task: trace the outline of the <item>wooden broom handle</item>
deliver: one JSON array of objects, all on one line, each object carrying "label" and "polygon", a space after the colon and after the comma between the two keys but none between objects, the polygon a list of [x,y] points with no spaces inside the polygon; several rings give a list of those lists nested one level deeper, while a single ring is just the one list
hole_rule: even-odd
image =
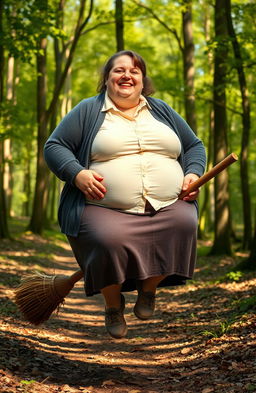
[{"label": "wooden broom handle", "polygon": [[187,190],[183,191],[179,196],[179,199],[182,199],[190,193],[196,190],[214,177],[229,166],[230,165],[238,160],[238,156],[234,153],[232,153],[229,155],[224,159],[199,178],[199,179],[192,183],[190,185]]},{"label": "wooden broom handle", "polygon": [[72,286],[77,282],[83,277],[84,277],[84,274],[82,270],[80,269],[78,270],[71,275],[68,279],[69,282]]}]

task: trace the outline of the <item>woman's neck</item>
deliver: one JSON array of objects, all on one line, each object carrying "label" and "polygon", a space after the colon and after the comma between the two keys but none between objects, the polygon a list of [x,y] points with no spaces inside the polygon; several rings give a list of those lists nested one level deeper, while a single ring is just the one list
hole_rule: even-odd
[{"label": "woman's neck", "polygon": [[123,105],[121,106],[115,103],[115,104],[117,108],[118,109],[123,112],[125,113],[125,112],[129,113],[127,112],[135,112],[137,107],[138,107],[139,103],[139,102],[136,104],[124,106]]},{"label": "woman's neck", "polygon": [[126,98],[120,97],[112,97],[108,92],[108,94],[110,98],[114,103],[117,108],[118,109],[123,112],[131,110],[139,105],[140,99],[140,97],[133,99],[135,98],[124,97]]}]

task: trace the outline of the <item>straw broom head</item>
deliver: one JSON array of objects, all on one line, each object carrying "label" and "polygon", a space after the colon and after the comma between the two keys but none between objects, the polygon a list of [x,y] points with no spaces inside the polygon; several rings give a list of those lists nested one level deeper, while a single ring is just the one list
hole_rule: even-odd
[{"label": "straw broom head", "polygon": [[16,304],[26,320],[35,325],[39,325],[49,319],[51,315],[55,310],[58,312],[59,308],[64,302],[65,298],[74,286],[75,282],[79,280],[83,275],[82,271],[80,269],[70,277],[62,275],[55,275],[51,276],[38,273],[24,277],[21,282],[20,286],[15,289],[15,295],[14,299]]}]

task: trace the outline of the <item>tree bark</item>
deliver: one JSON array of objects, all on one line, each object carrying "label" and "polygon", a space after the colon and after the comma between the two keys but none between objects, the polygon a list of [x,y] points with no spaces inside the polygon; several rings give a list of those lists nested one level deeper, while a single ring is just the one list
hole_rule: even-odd
[{"label": "tree bark", "polygon": [[22,209],[22,214],[27,217],[31,216],[30,215],[30,209],[31,189],[31,163],[29,157],[29,152],[31,149],[31,143],[27,143],[26,147],[28,160],[27,158],[24,171],[23,182],[23,191],[26,197],[26,199],[23,204]]},{"label": "tree bark", "polygon": [[56,214],[56,210],[57,184],[57,180],[56,176],[52,176],[51,181],[51,187],[49,201],[49,213],[48,211],[50,221],[53,222],[55,221],[57,216]]},{"label": "tree bark", "polygon": [[255,216],[254,233],[253,240],[252,240],[250,249],[250,253],[249,257],[247,261],[247,267],[254,270],[256,265],[256,214],[255,212]]},{"label": "tree bark", "polygon": [[[12,143],[11,138],[7,138],[4,142],[4,186],[6,197],[6,204],[7,214],[9,218],[11,215],[12,191],[13,189],[13,176],[12,153]],[[15,77],[14,68],[15,60],[12,56],[8,58],[7,65],[7,77],[6,96],[6,100],[13,105],[15,104],[14,99],[15,93],[14,95],[15,82],[14,84]]]},{"label": "tree bark", "polygon": [[233,24],[231,13],[231,4],[230,0],[225,0],[226,16],[229,35],[232,43],[234,55],[236,60],[235,65],[237,71],[242,101],[242,118],[243,128],[241,145],[240,164],[240,171],[241,185],[243,208],[243,218],[244,224],[243,239],[242,248],[247,250],[253,244],[251,243],[252,237],[251,203],[249,180],[248,171],[249,146],[250,128],[251,121],[250,118],[250,103],[243,63],[240,47]]},{"label": "tree bark", "polygon": [[[227,130],[226,107],[226,95],[225,90],[227,69],[225,60],[227,53],[227,44],[226,46],[227,32],[225,12],[222,0],[216,0],[215,5],[215,38],[217,45],[215,49],[214,70],[214,161],[216,163],[224,159],[227,154]],[[215,189],[215,214],[214,237],[214,242],[211,250],[211,254],[218,255],[224,254],[228,255],[232,254],[230,238],[229,190],[228,185],[228,170],[222,172],[214,179]]]},{"label": "tree bark", "polygon": [[[198,235],[199,238],[204,238],[204,233],[207,231],[212,231],[213,219],[212,220],[213,215],[212,213],[213,205],[210,201],[214,199],[213,192],[213,183],[208,182],[204,187],[203,201],[200,208],[200,215]],[[207,171],[212,167],[213,157],[213,143],[214,121],[214,117],[213,106],[211,102],[206,106],[206,111],[205,116],[209,118],[208,125],[207,158]],[[206,3],[203,10],[204,14],[204,25],[205,41],[209,42],[211,38],[211,22],[210,7],[208,3]],[[210,75],[213,75],[214,70],[213,67],[213,59],[212,55],[210,51],[208,51],[207,58],[207,68],[206,72]]]},{"label": "tree bark", "polygon": [[39,46],[39,50],[37,56],[37,161],[36,180],[32,214],[31,220],[28,228],[33,232],[38,234],[42,234],[44,224],[46,208],[46,193],[49,176],[49,172],[43,157],[43,147],[48,135],[47,131],[46,112],[46,97],[47,91],[46,72],[47,68],[46,61],[47,38],[44,37],[40,39]]},{"label": "tree bark", "polygon": [[184,98],[185,106],[186,120],[195,133],[197,132],[197,125],[195,103],[194,81],[195,77],[194,56],[194,43],[193,39],[192,16],[192,0],[184,0],[184,4],[186,8],[182,13],[182,21],[183,35],[184,45],[182,53],[183,55],[183,63],[184,85]]},{"label": "tree bark", "polygon": [[6,197],[4,189],[4,174],[3,165],[4,159],[3,154],[4,156],[3,147],[3,143],[4,142],[0,141],[0,212],[1,210],[0,219],[0,238],[9,238],[10,236],[7,219],[8,213],[7,215],[6,201]]},{"label": "tree bark", "polygon": [[117,52],[120,51],[124,50],[124,31],[123,12],[123,0],[115,0],[115,26],[116,38],[116,42]]},{"label": "tree bark", "polygon": [[[65,116],[71,109],[72,98],[71,93],[71,67],[70,65],[64,84],[63,93],[63,97],[62,101],[58,100],[56,104],[55,109],[52,114],[50,121],[50,126],[51,130],[55,129],[57,122],[57,115],[60,108],[61,118]],[[56,217],[55,210],[56,212],[57,198],[57,184],[56,177],[51,173],[50,179],[48,197],[47,225],[48,223],[49,227],[51,222],[55,221]],[[60,51],[60,41],[57,37],[54,41],[55,73],[55,86],[58,85],[63,66],[67,60],[69,56],[69,48],[66,48],[65,52]],[[63,29],[63,12],[64,8],[63,0],[60,0],[59,9],[59,14],[58,27]]]},{"label": "tree bark", "polygon": [[[64,85],[64,92],[62,101],[60,105],[61,109],[61,117],[63,117],[71,110],[72,106],[72,69],[70,65]],[[68,58],[69,54],[69,50],[67,49],[65,53],[65,59]]]},{"label": "tree bark", "polygon": [[[1,210],[0,219],[0,238],[8,238],[10,237],[7,218],[6,196],[4,188],[4,141],[0,139],[0,212]],[[2,110],[1,106],[2,108],[4,101],[4,51],[3,40],[0,40],[0,114],[1,112],[0,119],[1,124],[3,120]],[[3,27],[3,1],[0,1],[0,35],[2,38],[4,34]]]}]

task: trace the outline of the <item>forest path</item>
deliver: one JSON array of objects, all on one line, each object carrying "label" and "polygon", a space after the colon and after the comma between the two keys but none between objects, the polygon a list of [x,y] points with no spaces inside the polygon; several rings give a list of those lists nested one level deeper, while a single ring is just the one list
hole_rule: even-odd
[{"label": "forest path", "polygon": [[212,280],[218,273],[218,268],[231,265],[235,262],[231,258],[222,259],[216,267],[216,260],[204,258],[196,272],[196,280],[186,286],[158,290],[155,316],[149,321],[140,321],[133,315],[133,308],[136,298],[136,292],[127,293],[125,315],[129,330],[126,338],[118,340],[113,339],[106,334],[104,324],[104,307],[101,295],[85,298],[82,281],[78,282],[67,298],[64,307],[45,324],[36,328],[23,320],[12,301],[12,288],[18,281],[18,277],[28,270],[37,270],[39,267],[49,274],[58,273],[70,275],[77,267],[68,245],[60,240],[53,245],[48,241],[28,234],[23,236],[22,241],[12,242],[5,242],[1,245],[0,268],[0,310],[2,315],[0,330],[0,393],[23,392],[36,392],[129,393],[197,393],[256,392],[256,318],[252,312],[238,317],[230,312],[230,304],[253,295],[256,282],[252,275],[234,282],[214,282],[206,281],[206,269]]}]

